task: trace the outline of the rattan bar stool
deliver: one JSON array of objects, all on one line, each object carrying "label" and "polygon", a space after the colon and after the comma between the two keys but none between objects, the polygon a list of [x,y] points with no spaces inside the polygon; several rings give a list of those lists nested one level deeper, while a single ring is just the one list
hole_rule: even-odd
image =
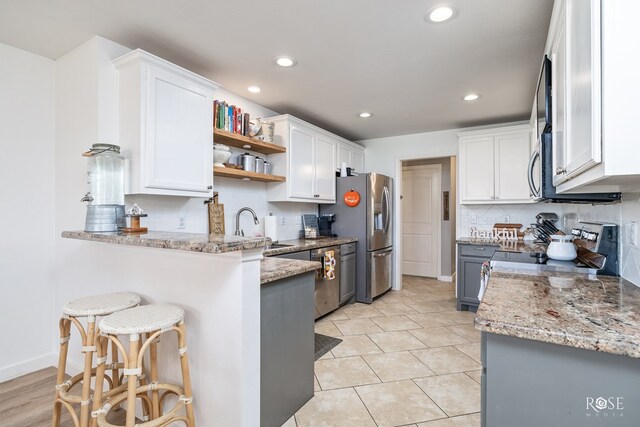
[{"label": "rattan bar stool", "polygon": [[[61,410],[63,406],[69,411],[76,427],[87,427],[90,421],[91,385],[91,380],[96,371],[93,365],[93,354],[95,350],[95,331],[96,317],[109,315],[115,312],[137,306],[140,302],[140,297],[133,293],[121,292],[75,299],[62,307],[63,314],[59,322],[60,334],[60,348],[55,396],[52,423],[52,427],[58,427],[60,423]],[[71,324],[75,325],[81,337],[84,356],[84,371],[65,381],[68,350],[71,329]],[[111,389],[119,386],[119,371],[124,365],[118,362],[117,347],[112,347],[111,363],[109,367],[112,371],[111,377],[105,377]],[[81,396],[69,394],[70,389],[82,381]],[[87,317],[87,326],[86,331],[79,318]],[[73,406],[80,404],[80,414],[79,419]],[[98,384],[102,384],[103,379]]]},{"label": "rattan bar stool", "polygon": [[[126,401],[126,427],[155,427],[166,426],[172,422],[181,421],[188,427],[195,427],[194,411],[192,403],[193,399],[189,372],[183,309],[173,305],[160,304],[141,306],[118,312],[104,318],[99,325],[100,332],[96,340],[98,358],[103,357],[110,341],[124,354],[124,375],[127,379],[127,390],[112,396],[105,402],[100,388],[95,389],[91,424],[103,427],[117,427],[105,420],[111,409]],[[180,358],[183,386],[158,383],[158,372],[157,345],[161,334],[175,330],[178,338],[178,353]],[[136,380],[143,372],[143,361],[147,348],[149,351],[150,383],[138,386]],[[135,412],[137,396],[142,398],[143,413],[150,413],[150,420],[136,424]],[[163,401],[170,394],[178,396],[177,404],[163,415]],[[96,381],[101,382],[106,369],[105,365],[99,365],[96,374]],[[128,351],[117,335],[128,335]],[[186,415],[180,414],[183,407]]]}]

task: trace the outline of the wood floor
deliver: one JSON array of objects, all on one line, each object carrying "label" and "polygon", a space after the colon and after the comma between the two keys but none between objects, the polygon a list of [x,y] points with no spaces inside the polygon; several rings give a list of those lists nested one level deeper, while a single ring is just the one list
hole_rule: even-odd
[{"label": "wood floor", "polygon": [[[53,406],[53,399],[55,391],[56,377],[56,368],[50,367],[17,378],[8,382],[0,383],[0,427],[37,427],[50,426]],[[74,427],[73,422],[68,412],[63,407],[61,427]],[[114,413],[113,418],[109,417],[110,422],[124,424],[125,411],[121,410]]]}]

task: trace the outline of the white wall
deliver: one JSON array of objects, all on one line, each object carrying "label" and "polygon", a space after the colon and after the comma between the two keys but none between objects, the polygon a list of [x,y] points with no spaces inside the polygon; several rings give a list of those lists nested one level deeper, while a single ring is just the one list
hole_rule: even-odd
[{"label": "white wall", "polygon": [[51,365],[53,338],[47,325],[52,319],[54,240],[54,62],[50,60],[0,43],[0,140],[3,144],[0,159],[0,196],[3,202],[0,217],[0,269],[2,288],[0,302],[1,338],[6,347],[0,354],[0,382]]}]

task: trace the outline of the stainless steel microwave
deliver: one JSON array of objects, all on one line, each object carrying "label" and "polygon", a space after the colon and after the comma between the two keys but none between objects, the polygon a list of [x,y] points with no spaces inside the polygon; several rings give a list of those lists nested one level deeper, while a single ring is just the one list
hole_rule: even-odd
[{"label": "stainless steel microwave", "polygon": [[561,203],[585,203],[598,204],[619,202],[621,199],[621,193],[617,192],[603,193],[592,193],[558,194],[553,184],[553,174],[552,133],[542,133],[539,137],[539,141],[535,150],[530,159],[528,169],[528,180],[532,198],[538,201]]}]

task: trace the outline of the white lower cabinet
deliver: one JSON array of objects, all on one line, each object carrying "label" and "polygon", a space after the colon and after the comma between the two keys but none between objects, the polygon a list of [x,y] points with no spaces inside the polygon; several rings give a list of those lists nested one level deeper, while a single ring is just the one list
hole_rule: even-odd
[{"label": "white lower cabinet", "polygon": [[118,143],[129,164],[127,194],[148,194],[205,197],[212,196],[213,189],[213,92],[220,86],[204,78],[141,50],[135,50],[113,61],[118,73]]},{"label": "white lower cabinet", "polygon": [[526,173],[531,150],[531,127],[527,125],[522,125],[478,131],[459,133],[459,174],[461,195],[460,200],[461,204],[528,203],[532,202],[529,191]]},{"label": "white lower cabinet", "polygon": [[335,187],[335,168],[337,153],[337,137],[329,133],[289,115],[284,115],[267,119],[274,123],[274,143],[284,146],[288,152],[281,154],[273,155],[268,159],[272,162],[273,174],[286,176],[286,181],[281,183],[267,183],[267,196],[269,202],[284,201],[325,203],[335,203],[336,198]]}]

